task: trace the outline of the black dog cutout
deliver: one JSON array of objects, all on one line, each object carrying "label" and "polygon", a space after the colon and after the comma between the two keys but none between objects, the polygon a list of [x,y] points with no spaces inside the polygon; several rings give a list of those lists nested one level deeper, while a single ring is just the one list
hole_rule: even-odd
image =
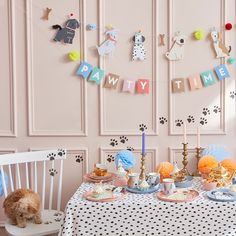
[{"label": "black dog cutout", "polygon": [[79,29],[80,23],[75,19],[70,19],[66,21],[65,26],[63,29],[60,25],[53,25],[52,28],[54,29],[58,29],[58,31],[54,39],[54,41],[63,41],[64,43],[71,44],[73,43],[73,39],[75,35],[75,31],[78,27]]}]

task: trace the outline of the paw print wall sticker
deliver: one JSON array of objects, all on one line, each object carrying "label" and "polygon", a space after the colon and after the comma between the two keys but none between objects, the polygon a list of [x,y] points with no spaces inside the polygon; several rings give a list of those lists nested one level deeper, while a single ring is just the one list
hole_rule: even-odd
[{"label": "paw print wall sticker", "polygon": [[128,151],[134,151],[134,148],[129,146],[126,148]]},{"label": "paw print wall sticker", "polygon": [[118,145],[118,141],[115,139],[110,139],[110,144],[113,148],[114,147]]},{"label": "paw print wall sticker", "polygon": [[163,117],[159,117],[159,122],[162,126],[163,125],[166,123],[167,123],[167,118]]},{"label": "paw print wall sticker", "polygon": [[202,125],[206,125],[208,122],[206,118],[202,117],[201,116],[199,124],[200,123]]},{"label": "paw print wall sticker", "polygon": [[49,153],[47,156],[47,158],[51,161],[55,160],[56,154],[54,153]]},{"label": "paw print wall sticker", "polygon": [[81,155],[76,155],[75,158],[76,162],[80,163],[83,162],[83,156]]},{"label": "paw print wall sticker", "polygon": [[191,115],[189,115],[187,119],[187,122],[190,123],[194,123],[195,122],[195,118]]},{"label": "paw print wall sticker", "polygon": [[175,123],[177,127],[181,127],[183,124],[183,120],[182,119],[179,119],[175,120]]},{"label": "paw print wall sticker", "polygon": [[61,149],[58,149],[58,155],[62,157],[63,156],[65,155],[65,150]]},{"label": "paw print wall sticker", "polygon": [[54,177],[58,172],[56,171],[58,170],[51,168],[53,169],[49,169],[49,174]]},{"label": "paw print wall sticker", "polygon": [[207,108],[203,108],[202,113],[204,116],[210,115],[210,110]]},{"label": "paw print wall sticker", "polygon": [[231,91],[230,94],[230,98],[235,99],[236,93],[235,91]]},{"label": "paw print wall sticker", "polygon": [[221,112],[221,108],[218,106],[214,106],[213,111],[215,114],[220,113]]},{"label": "paw print wall sticker", "polygon": [[146,130],[147,130],[147,126],[144,124],[139,124],[139,129],[142,133],[143,132]]},{"label": "paw print wall sticker", "polygon": [[115,158],[113,155],[109,154],[108,153],[107,160],[107,161],[111,163],[112,162],[114,162]]},{"label": "paw print wall sticker", "polygon": [[128,141],[128,138],[124,136],[120,136],[120,142],[124,144]]}]

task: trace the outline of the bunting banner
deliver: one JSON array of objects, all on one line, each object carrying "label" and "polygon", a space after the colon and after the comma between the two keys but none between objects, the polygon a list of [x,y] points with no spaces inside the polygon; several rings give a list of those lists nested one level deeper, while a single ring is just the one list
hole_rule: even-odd
[{"label": "bunting banner", "polygon": [[221,81],[225,79],[230,77],[229,71],[228,70],[225,64],[221,64],[221,65],[215,67],[214,70],[208,70],[199,74],[194,75],[187,78],[188,79],[182,78],[180,78],[172,79],[171,83],[172,87],[172,92],[175,93],[181,93],[186,91],[185,81],[187,80],[188,82],[190,91],[196,90],[213,85],[219,81]]},{"label": "bunting banner", "polygon": [[[112,73],[105,75],[105,71],[97,67],[93,67],[90,63],[83,61],[79,66],[78,70],[76,71],[76,75],[80,76],[85,79],[88,79],[88,81],[95,82],[99,86],[102,82],[105,77],[105,79],[103,87],[109,89],[117,89],[118,84],[122,82],[121,81],[120,76]],[[121,91],[123,92],[127,92],[133,94],[136,92],[138,94],[149,94],[150,86],[150,81],[147,79],[122,79],[123,84],[122,87]]]}]

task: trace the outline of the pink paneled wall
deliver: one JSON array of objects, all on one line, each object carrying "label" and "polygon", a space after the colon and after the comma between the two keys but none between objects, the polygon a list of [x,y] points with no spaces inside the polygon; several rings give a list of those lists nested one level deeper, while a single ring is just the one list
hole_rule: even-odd
[{"label": "pink paneled wall", "polygon": [[[195,91],[187,89],[185,93],[175,94],[171,92],[170,80],[177,78],[185,78],[203,72],[225,62],[223,59],[216,59],[207,36],[203,41],[193,40],[192,33],[201,27],[207,35],[212,26],[223,32],[223,40],[232,47],[231,55],[235,57],[236,34],[235,27],[230,31],[224,32],[224,24],[229,21],[235,26],[235,0],[229,0],[131,0],[127,1],[123,0],[73,0],[69,1],[47,0],[36,1],[30,0],[2,0],[0,4],[1,37],[0,52],[0,153],[57,148],[65,148],[69,151],[65,167],[63,207],[82,181],[83,174],[93,169],[94,163],[101,162],[105,163],[114,171],[114,156],[118,150],[132,147],[138,159],[141,146],[140,125],[144,124],[147,128],[147,168],[152,171],[161,160],[177,160],[181,165],[181,147],[183,126],[181,121],[186,122],[189,147],[189,167],[192,172],[196,167],[195,152],[197,127],[201,126],[201,145],[204,147],[212,143],[225,145],[235,159],[235,138],[236,134],[235,109],[235,99],[231,96],[235,89],[235,65],[228,65],[231,78],[207,88]],[[122,84],[115,90],[105,88],[74,75],[82,60],[104,69],[106,73],[119,74],[121,79],[150,79],[150,93],[141,95],[121,92]],[[56,31],[50,28],[55,24],[63,24],[72,11],[81,24],[71,45],[53,41]],[[99,59],[95,46],[105,39],[105,27],[110,24],[119,29],[116,48],[113,56]],[[176,62],[169,62],[164,55],[172,44],[171,40],[176,31],[181,31],[187,38],[183,60]],[[146,39],[144,43],[147,54],[146,61],[131,61],[133,34],[141,30]],[[80,52],[81,60],[76,62],[69,61],[67,55],[72,49]],[[46,7],[53,8],[48,21],[41,19]],[[89,23],[97,23],[98,30],[87,31],[85,26]],[[165,46],[159,46],[158,34],[165,34]],[[0,211],[0,224],[4,225],[4,213]],[[206,124],[199,124],[204,119],[208,120]],[[214,112],[215,107],[219,107],[221,111]],[[210,114],[203,114],[209,108]],[[2,228],[0,235],[5,235]],[[139,169],[139,161],[135,169]]]}]

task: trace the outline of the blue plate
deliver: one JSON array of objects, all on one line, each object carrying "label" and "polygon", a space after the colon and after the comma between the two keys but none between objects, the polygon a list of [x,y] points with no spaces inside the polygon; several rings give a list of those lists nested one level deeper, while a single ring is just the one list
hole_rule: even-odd
[{"label": "blue plate", "polygon": [[229,202],[236,201],[236,193],[233,192],[226,188],[222,188],[213,190],[207,192],[206,194],[208,198],[214,201],[225,202]]},{"label": "blue plate", "polygon": [[154,187],[152,187],[146,190],[141,190],[137,188],[130,188],[128,187],[126,188],[128,192],[139,194],[148,194],[153,193],[158,191],[160,187],[159,183],[158,185],[157,185]]},{"label": "blue plate", "polygon": [[193,181],[193,177],[191,176],[187,176],[186,180],[181,182],[175,182],[175,186],[178,188],[187,188],[192,186]]}]

